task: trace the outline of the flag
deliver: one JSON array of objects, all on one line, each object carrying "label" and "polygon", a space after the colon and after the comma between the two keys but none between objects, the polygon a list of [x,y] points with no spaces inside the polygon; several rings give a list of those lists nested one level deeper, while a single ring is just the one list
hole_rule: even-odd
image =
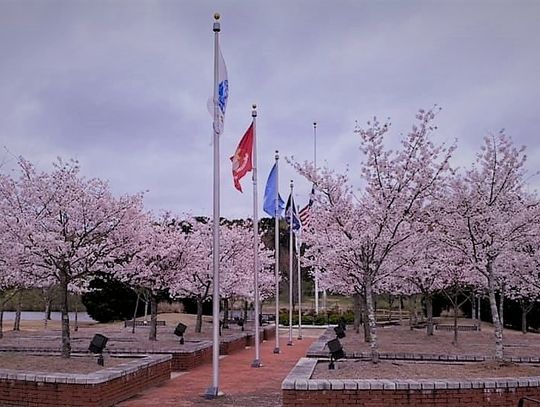
[{"label": "flag", "polygon": [[294,203],[294,198],[291,192],[288,199],[285,211],[285,218],[290,227],[291,219],[291,210],[292,212],[292,229],[294,233],[299,232],[301,228],[301,224],[297,209]]},{"label": "flag", "polygon": [[242,190],[240,183],[240,179],[244,177],[247,173],[253,169],[252,161],[253,147],[253,123],[252,123],[242,138],[233,156],[230,158],[232,162],[232,172],[235,188],[241,192]]},{"label": "flag", "polygon": [[[214,104],[217,104],[217,117],[214,118],[214,131],[219,135],[223,133],[224,127],[224,121],[229,92],[228,76],[226,66],[220,49],[219,48],[218,59],[218,99],[212,103],[212,108],[214,108]],[[214,110],[210,113],[214,116]]]},{"label": "flag", "polygon": [[[272,217],[281,217],[284,209],[284,202],[278,192],[277,177],[277,162],[272,168],[268,177],[265,189],[264,201],[263,208],[266,213]],[[276,204],[276,194],[279,197]]]},{"label": "flag", "polygon": [[310,214],[313,203],[315,191],[313,186],[310,194],[310,198],[308,204],[299,211],[299,213],[300,221],[303,227],[307,227],[309,225],[310,221]]}]

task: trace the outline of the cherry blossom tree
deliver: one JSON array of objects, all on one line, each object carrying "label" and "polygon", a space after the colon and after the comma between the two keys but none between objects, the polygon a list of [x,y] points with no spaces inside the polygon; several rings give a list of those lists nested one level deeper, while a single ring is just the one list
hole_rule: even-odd
[{"label": "cherry blossom tree", "polygon": [[404,246],[415,231],[410,226],[419,215],[448,170],[448,162],[454,147],[435,146],[429,138],[435,128],[432,122],[435,117],[435,111],[421,111],[417,115],[418,122],[404,138],[400,149],[394,152],[385,148],[383,142],[390,126],[375,119],[365,129],[357,128],[356,133],[361,139],[361,150],[365,156],[360,175],[364,184],[363,192],[357,198],[353,193],[352,187],[345,176],[339,176],[329,171],[317,171],[309,164],[302,165],[296,164],[295,168],[310,181],[315,183],[318,193],[318,209],[312,218],[316,238],[323,241],[325,230],[332,230],[331,236],[336,239],[325,253],[335,252],[344,253],[351,265],[342,274],[354,281],[353,288],[365,295],[370,335],[370,345],[373,361],[378,362],[378,345],[374,307],[374,286],[383,275],[392,272],[392,267],[387,267],[390,254]]},{"label": "cherry blossom tree", "polygon": [[448,191],[449,200],[445,210],[446,216],[442,218],[447,244],[467,260],[471,271],[482,277],[488,293],[494,330],[495,356],[497,360],[503,360],[503,327],[500,313],[497,306],[496,295],[502,281],[505,281],[511,269],[509,264],[513,251],[525,244],[527,240],[538,234],[539,213],[537,200],[526,196],[524,192],[525,159],[524,148],[518,149],[503,131],[495,135],[486,137],[482,148],[473,167],[453,180]]},{"label": "cherry blossom tree", "polygon": [[150,321],[149,340],[157,340],[157,296],[160,292],[171,289],[177,280],[181,279],[194,258],[193,242],[195,237],[189,232],[191,216],[186,220],[178,216],[174,216],[170,213],[164,213],[155,219],[148,214],[146,218],[144,231],[140,234],[139,246],[128,265],[117,270],[116,275],[119,279],[143,292],[150,299]]},{"label": "cherry blossom tree", "polygon": [[71,348],[68,309],[68,292],[70,285],[75,286],[84,285],[85,281],[94,273],[112,270],[120,265],[128,256],[135,241],[133,233],[139,229],[137,225],[141,218],[142,208],[142,195],[136,195],[117,198],[113,197],[106,182],[98,179],[87,179],[81,176],[78,164],[74,161],[64,162],[60,159],[55,163],[52,173],[38,172],[31,163],[21,158],[19,162],[20,175],[10,188],[5,188],[2,184],[0,194],[6,199],[10,216],[5,216],[6,228],[10,237],[25,255],[30,266],[19,271],[31,271],[32,278],[57,280],[61,293],[62,329],[62,357],[70,358]]},{"label": "cherry blossom tree", "polygon": [[540,243],[532,241],[520,249],[516,250],[515,254],[511,262],[511,271],[508,277],[508,294],[509,298],[519,303],[521,310],[521,330],[524,334],[528,332],[527,323],[527,315],[540,300],[540,259],[539,255],[540,247]]},{"label": "cherry blossom tree", "polygon": [[411,286],[413,292],[421,293],[425,301],[427,314],[427,335],[430,336],[434,334],[433,312],[432,296],[443,288],[443,281],[442,274],[447,267],[447,260],[444,255],[444,250],[437,237],[437,233],[431,224],[418,223],[415,234],[410,239],[409,244],[401,249],[399,253],[394,253],[392,255],[407,261],[401,268],[396,269],[396,274],[398,278],[403,284]]},{"label": "cherry blossom tree", "polygon": [[[226,257],[221,267],[220,290],[220,296],[225,300],[242,299],[248,302],[254,302],[254,274],[253,231],[252,220],[245,222],[233,222],[230,226],[230,240],[226,244],[228,252],[234,247],[239,248]],[[258,254],[259,264],[259,293],[261,300],[273,295],[274,281],[274,272],[273,268],[274,262],[272,251],[266,248],[262,242],[262,233],[260,233],[259,242],[260,242]],[[227,321],[226,310],[224,306],[224,327]]]}]

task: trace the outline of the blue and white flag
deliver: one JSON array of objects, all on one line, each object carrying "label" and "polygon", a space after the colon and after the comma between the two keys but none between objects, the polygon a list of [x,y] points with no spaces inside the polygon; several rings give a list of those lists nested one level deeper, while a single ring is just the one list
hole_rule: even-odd
[{"label": "blue and white flag", "polygon": [[296,206],[294,203],[294,199],[292,194],[290,194],[287,203],[285,211],[285,219],[290,228],[291,222],[291,215],[292,217],[292,230],[295,234],[301,230],[301,223]]},{"label": "blue and white flag", "polygon": [[[277,162],[272,168],[268,177],[265,189],[264,201],[263,206],[264,211],[271,217],[281,217],[284,209],[284,202],[278,192],[277,177]],[[278,197],[277,202],[276,201],[276,196]]]},{"label": "blue and white flag", "polygon": [[218,99],[213,103],[217,103],[217,117],[215,118],[214,129],[217,134],[222,135],[224,128],[224,121],[229,92],[228,76],[226,66],[220,49],[219,48],[218,69]]}]

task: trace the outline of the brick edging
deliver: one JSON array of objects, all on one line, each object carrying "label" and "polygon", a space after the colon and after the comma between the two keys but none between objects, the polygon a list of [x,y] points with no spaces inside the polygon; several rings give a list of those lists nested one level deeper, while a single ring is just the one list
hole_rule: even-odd
[{"label": "brick edging", "polygon": [[341,390],[345,389],[350,390],[419,390],[442,389],[485,389],[531,387],[536,387],[540,386],[540,376],[509,378],[509,377],[468,380],[417,379],[417,380],[361,379],[311,379],[314,369],[319,360],[311,358],[301,358],[282,383],[281,390]]},{"label": "brick edging", "polygon": [[116,366],[103,369],[92,373],[86,374],[53,373],[34,371],[20,373],[20,372],[8,369],[0,369],[0,380],[16,380],[34,382],[63,383],[78,384],[100,384],[138,371],[143,368],[148,368],[161,363],[172,360],[172,356],[164,354],[160,355],[138,355],[130,354],[129,357],[141,356],[141,359],[129,361]]}]

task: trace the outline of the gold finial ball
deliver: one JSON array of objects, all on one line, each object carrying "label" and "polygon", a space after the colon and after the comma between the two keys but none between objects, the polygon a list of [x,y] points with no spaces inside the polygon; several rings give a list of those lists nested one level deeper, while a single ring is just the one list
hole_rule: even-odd
[{"label": "gold finial ball", "polygon": [[252,108],[255,109],[257,108],[257,105],[256,104],[252,104]]},{"label": "gold finial ball", "polygon": [[220,18],[220,14],[217,12],[214,13],[214,18],[215,20],[219,20]]}]

